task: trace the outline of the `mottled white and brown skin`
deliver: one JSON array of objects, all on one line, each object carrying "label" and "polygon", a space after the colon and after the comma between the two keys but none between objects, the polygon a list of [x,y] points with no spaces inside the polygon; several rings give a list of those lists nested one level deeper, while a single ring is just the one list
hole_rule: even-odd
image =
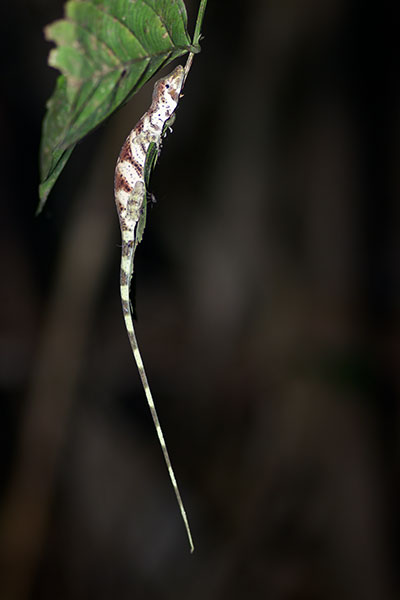
[{"label": "mottled white and brown skin", "polygon": [[185,76],[184,68],[179,64],[172,73],[156,82],[150,108],[140,119],[127,138],[120,152],[115,171],[115,199],[120,222],[122,241],[122,249],[120,279],[120,288],[123,311],[127,332],[156,430],[187,533],[191,550],[194,549],[190,528],[170,459],[150,389],[136,338],[131,311],[130,298],[130,286],[134,268],[134,256],[136,247],[140,240],[139,223],[143,211],[146,192],[145,177],[146,160],[151,143],[155,144],[158,152],[161,148],[162,138],[166,123],[171,119],[178,103]]}]

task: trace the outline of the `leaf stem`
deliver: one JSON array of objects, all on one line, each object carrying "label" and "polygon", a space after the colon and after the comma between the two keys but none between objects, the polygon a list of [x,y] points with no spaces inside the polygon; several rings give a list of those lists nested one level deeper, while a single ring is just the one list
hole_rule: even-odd
[{"label": "leaf stem", "polygon": [[200,39],[201,35],[201,27],[207,3],[207,0],[201,0],[198,13],[195,27],[195,31],[193,37],[193,45],[198,47]]},{"label": "leaf stem", "polygon": [[[200,4],[197,16],[196,22],[195,29],[192,42],[195,48],[199,48],[199,43],[201,36],[201,28],[207,3],[207,0],[200,0]],[[185,82],[187,77],[187,76],[191,67],[193,59],[195,53],[190,51],[185,67]]]}]

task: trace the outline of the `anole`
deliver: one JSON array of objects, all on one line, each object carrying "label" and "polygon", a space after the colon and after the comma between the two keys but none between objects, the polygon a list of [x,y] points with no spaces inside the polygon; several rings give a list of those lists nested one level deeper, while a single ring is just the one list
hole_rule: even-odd
[{"label": "anole", "polygon": [[189,523],[172,466],[139,349],[135,333],[130,302],[130,287],[134,269],[134,258],[136,247],[142,238],[146,216],[146,189],[150,172],[161,149],[162,141],[174,116],[174,112],[178,104],[182,88],[187,72],[180,64],[167,76],[157,81],[154,86],[152,101],[150,108],[140,119],[127,138],[121,150],[117,161],[114,184],[115,198],[120,223],[122,242],[120,277],[120,289],[124,319],[128,335],[148,404],[157,433],[172,485],[173,486],[192,552],[194,547]]}]

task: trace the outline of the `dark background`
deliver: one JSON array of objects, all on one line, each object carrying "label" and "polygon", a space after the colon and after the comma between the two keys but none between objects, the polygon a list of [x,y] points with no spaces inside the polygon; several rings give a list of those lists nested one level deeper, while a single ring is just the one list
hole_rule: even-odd
[{"label": "dark background", "polygon": [[[112,190],[115,160],[126,135],[149,104],[151,84],[76,149],[40,217],[36,218],[40,124],[57,74],[45,64],[50,45],[43,40],[42,26],[62,15],[61,1],[29,0],[7,4],[3,9],[1,39],[3,90],[0,99],[1,159],[0,252],[1,267],[0,462],[0,599],[5,600],[162,599],[166,598],[299,600],[394,599],[399,595],[399,304],[400,212],[398,203],[400,138],[398,25],[394,3],[307,0],[209,1],[203,28],[202,54],[196,56],[174,126],[151,181],[157,199],[136,259],[135,296],[139,342],[194,535],[196,551],[191,555],[125,331],[119,300],[119,231]],[[198,2],[187,2],[192,33]]]}]

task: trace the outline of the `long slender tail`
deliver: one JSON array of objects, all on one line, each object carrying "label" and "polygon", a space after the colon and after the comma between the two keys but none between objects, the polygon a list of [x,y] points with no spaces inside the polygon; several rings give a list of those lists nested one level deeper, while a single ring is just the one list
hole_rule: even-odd
[{"label": "long slender tail", "polygon": [[171,462],[162,430],[150,388],[148,382],[138,345],[135,333],[131,310],[130,300],[129,296],[130,290],[130,280],[128,268],[126,268],[130,261],[127,257],[123,255],[121,263],[120,285],[121,297],[124,318],[127,331],[130,342],[139,373],[153,421],[155,426],[172,485],[174,490],[189,542],[191,554],[194,550],[194,546],[191,531],[186,513],[177,482]]}]

